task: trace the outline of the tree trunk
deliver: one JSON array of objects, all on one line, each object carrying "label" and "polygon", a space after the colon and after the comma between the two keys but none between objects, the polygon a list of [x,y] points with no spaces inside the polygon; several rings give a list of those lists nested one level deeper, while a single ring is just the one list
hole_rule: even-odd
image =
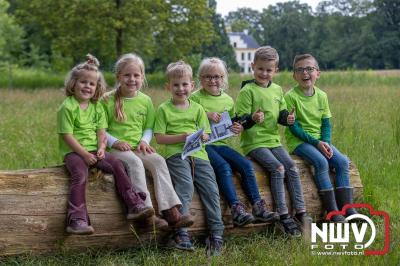
[{"label": "tree trunk", "polygon": [[[28,253],[36,254],[53,252],[67,249],[80,250],[88,248],[124,248],[141,245],[150,241],[161,242],[165,240],[167,233],[144,232],[137,226],[126,221],[122,205],[115,191],[113,177],[92,170],[87,187],[87,205],[90,218],[95,231],[93,235],[85,236],[67,235],[64,230],[65,224],[69,179],[66,170],[62,166],[50,168],[28,170],[6,171],[0,171],[0,256]],[[317,190],[313,180],[311,167],[303,161],[294,156],[299,170],[308,212],[318,221],[323,217],[323,213]],[[252,224],[242,228],[233,228],[229,206],[221,198],[221,206],[226,234],[241,234],[253,231],[265,229],[265,224]],[[196,192],[190,212],[195,217],[195,223],[189,230],[192,235],[204,235],[207,231],[203,207]],[[258,165],[254,164],[256,171],[257,180],[262,197],[266,200],[268,207],[272,209],[272,200],[267,177]],[[356,202],[361,200],[363,189],[359,173],[352,163],[350,167],[351,184],[354,188],[354,197]],[[239,199],[245,203],[250,211],[250,205],[240,187],[239,177],[236,175],[234,179]],[[152,180],[148,174],[148,184],[153,203],[156,203],[154,196]]]}]

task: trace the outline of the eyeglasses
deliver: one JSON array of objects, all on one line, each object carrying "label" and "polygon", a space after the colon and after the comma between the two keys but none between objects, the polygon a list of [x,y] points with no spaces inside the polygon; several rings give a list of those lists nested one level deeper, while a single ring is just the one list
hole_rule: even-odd
[{"label": "eyeglasses", "polygon": [[305,71],[309,74],[316,70],[319,70],[315,67],[308,67],[302,68],[304,67],[297,67],[299,68],[295,68],[294,71],[295,73],[300,74],[304,73],[304,71]]},{"label": "eyeglasses", "polygon": [[214,76],[206,75],[207,76],[202,76],[202,78],[208,81],[212,81],[213,80],[218,81],[222,79],[224,77],[219,75]]}]

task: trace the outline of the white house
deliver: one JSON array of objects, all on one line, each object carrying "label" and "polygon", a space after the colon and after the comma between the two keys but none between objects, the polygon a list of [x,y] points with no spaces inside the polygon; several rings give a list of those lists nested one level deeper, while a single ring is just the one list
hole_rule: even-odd
[{"label": "white house", "polygon": [[246,30],[243,32],[228,32],[229,39],[232,46],[235,52],[236,60],[239,65],[241,69],[240,73],[252,73],[251,66],[251,62],[253,61],[255,50],[260,47],[256,40],[250,35],[248,35],[248,31]]}]

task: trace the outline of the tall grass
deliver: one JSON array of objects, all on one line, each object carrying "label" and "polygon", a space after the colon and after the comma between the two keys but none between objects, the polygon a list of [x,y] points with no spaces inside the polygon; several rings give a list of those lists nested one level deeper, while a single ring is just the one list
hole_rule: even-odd
[{"label": "tall grass", "polygon": [[[207,259],[204,254],[203,246],[192,253],[156,249],[151,246],[119,252],[111,252],[95,251],[83,254],[59,254],[52,256],[22,256],[3,259],[0,263],[7,265],[191,265],[213,264],[218,265],[266,265],[270,264],[287,265],[398,265],[400,258],[399,242],[400,211],[398,205],[400,201],[400,183],[399,179],[400,167],[400,106],[397,102],[400,98],[400,76],[387,77],[368,72],[345,72],[341,73],[323,73],[318,86],[328,93],[333,117],[333,144],[340,150],[349,156],[358,167],[364,187],[364,202],[372,204],[376,209],[387,211],[391,217],[391,252],[384,257],[342,256],[335,257],[327,256],[312,256],[308,244],[296,239],[287,239],[270,231],[241,237],[231,237],[226,239],[226,251],[222,257]],[[57,138],[55,129],[56,109],[64,98],[60,90],[0,90],[0,169],[40,168],[61,163],[57,149]],[[161,89],[150,88],[143,91],[153,98],[155,107],[170,96]],[[231,87],[227,92],[235,98],[238,92],[238,86],[241,80],[248,77],[231,76]],[[281,73],[275,81],[284,86],[286,90],[293,84],[290,73]],[[233,147],[238,147],[237,138],[230,141]]]},{"label": "tall grass", "polygon": [[[0,88],[36,89],[59,88],[63,86],[65,77],[67,73],[57,73],[44,70],[35,69],[5,68],[0,68]],[[366,86],[364,85],[373,86],[396,86],[399,78],[400,72],[396,71],[386,71],[387,74],[383,75],[376,71],[349,71],[345,72],[339,71],[324,72],[319,82],[320,86]],[[166,82],[164,73],[153,73],[146,75],[147,82],[151,88],[162,88]],[[289,88],[295,84],[292,78],[292,72],[283,71],[277,75],[274,81],[285,88]],[[244,75],[236,73],[230,73],[230,87],[236,89],[240,88],[241,81],[248,79],[252,79],[252,75]],[[103,72],[107,83],[111,88],[115,83],[115,75],[110,72]]]}]

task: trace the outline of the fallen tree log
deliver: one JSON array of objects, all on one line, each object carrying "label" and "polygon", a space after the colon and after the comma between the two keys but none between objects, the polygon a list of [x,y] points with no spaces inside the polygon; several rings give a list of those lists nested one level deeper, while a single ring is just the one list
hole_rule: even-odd
[{"label": "fallen tree log", "polygon": [[[87,206],[91,221],[95,231],[94,235],[85,236],[69,235],[64,232],[69,182],[69,176],[63,166],[50,168],[26,170],[6,171],[0,171],[0,256],[12,255],[26,253],[37,254],[48,253],[65,250],[84,250],[88,248],[98,248],[117,249],[137,246],[149,241],[160,241],[166,234],[142,231],[137,225],[132,225],[126,220],[122,206],[115,192],[113,176],[92,170],[87,187]],[[308,211],[317,221],[323,217],[323,212],[317,190],[312,178],[313,169],[302,160],[294,156],[295,161],[299,169]],[[266,228],[264,224],[251,224],[243,228],[233,228],[229,207],[221,197],[221,206],[226,234],[241,234]],[[195,217],[195,224],[189,229],[192,235],[206,234],[206,226],[203,208],[198,195],[195,193],[190,213]],[[261,167],[254,163],[258,183],[262,197],[266,200],[268,207],[272,209],[273,205],[267,177]],[[352,163],[350,169],[351,183],[354,188],[354,197],[356,202],[362,199],[363,188],[357,168]],[[240,187],[239,178],[235,178],[235,184],[238,189],[239,199],[245,203],[250,211],[250,205]],[[147,179],[153,202],[155,202],[152,183],[152,178]]]}]

